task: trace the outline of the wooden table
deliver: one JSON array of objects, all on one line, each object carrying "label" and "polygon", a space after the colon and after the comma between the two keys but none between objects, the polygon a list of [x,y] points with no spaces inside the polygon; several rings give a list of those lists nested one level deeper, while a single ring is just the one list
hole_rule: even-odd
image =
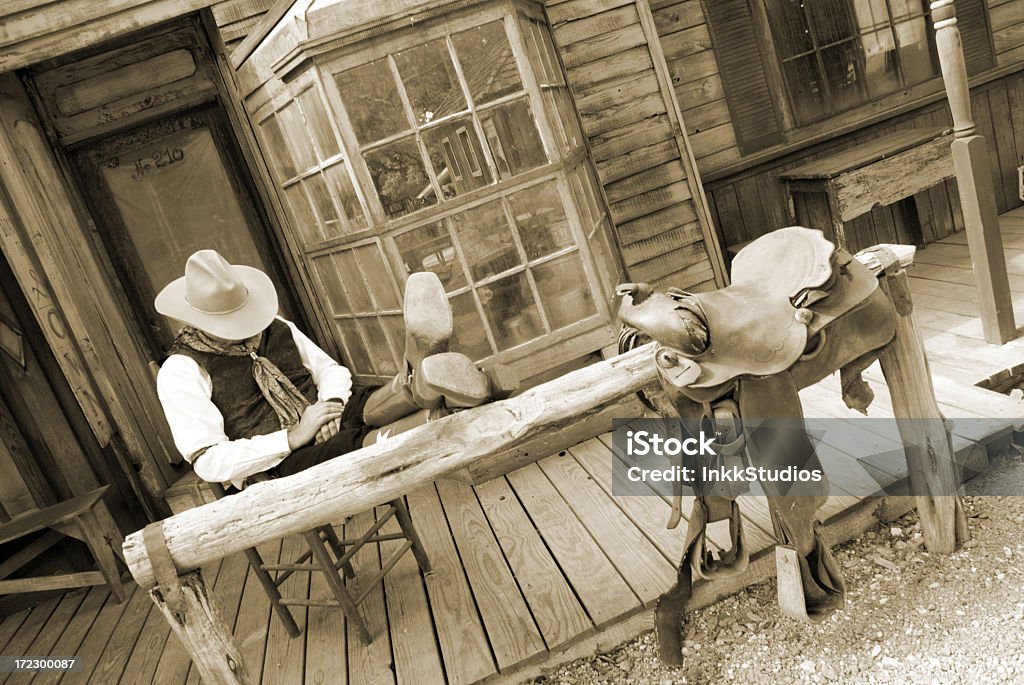
[{"label": "wooden table", "polygon": [[812,228],[831,229],[834,242],[847,249],[857,248],[848,244],[844,223],[871,212],[874,207],[888,205],[903,201],[928,188],[954,176],[950,145],[953,137],[949,129],[929,128],[900,130],[877,138],[865,144],[822,157],[780,174],[779,178],[784,181],[791,199],[797,223]]}]

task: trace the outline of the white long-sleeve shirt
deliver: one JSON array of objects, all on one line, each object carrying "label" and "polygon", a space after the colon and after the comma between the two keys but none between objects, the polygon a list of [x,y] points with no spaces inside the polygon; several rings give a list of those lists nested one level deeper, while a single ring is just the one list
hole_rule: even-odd
[{"label": "white long-sleeve shirt", "polygon": [[[267,434],[244,439],[230,440],[224,431],[224,417],[212,400],[212,383],[208,373],[187,355],[176,354],[168,357],[161,367],[157,381],[158,394],[176,446],[186,460],[190,462],[199,477],[209,482],[233,483],[238,488],[247,476],[275,467],[290,454],[287,430],[283,429]],[[339,399],[346,403],[351,396],[352,378],[348,369],[340,365],[290,322],[278,316],[290,328],[301,359],[317,387],[319,400]]]}]

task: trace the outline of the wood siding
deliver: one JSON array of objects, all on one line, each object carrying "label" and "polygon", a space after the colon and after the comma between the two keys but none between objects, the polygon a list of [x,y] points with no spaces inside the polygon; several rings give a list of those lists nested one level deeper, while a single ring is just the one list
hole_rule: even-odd
[{"label": "wood siding", "polygon": [[227,48],[229,53],[243,41],[256,26],[267,12],[279,0],[222,0],[211,7],[211,12],[218,31]]},{"label": "wood siding", "polygon": [[[945,102],[941,101],[907,114],[867,128],[838,140],[814,147],[758,167],[750,172],[732,175],[706,184],[706,190],[724,245],[736,245],[792,222],[786,189],[777,176],[781,172],[848,147],[859,145],[884,133],[905,128],[952,125],[950,113]],[[1024,105],[1024,71],[972,90],[972,109],[979,133],[988,140],[998,208],[1001,213],[1019,206],[1016,166],[1024,163],[1024,118],[1020,114]],[[963,229],[955,180],[950,180],[914,197],[925,243],[939,240]],[[846,225],[853,245],[912,239],[913,216],[907,216],[906,207],[880,207]]]},{"label": "wood siding", "polygon": [[[831,137],[813,132],[822,142],[787,154],[783,145],[774,156],[770,152],[744,157],[740,152],[711,38],[700,0],[654,1],[653,13],[699,173],[714,180],[704,184],[723,245],[735,245],[792,222],[792,214],[785,188],[776,176],[782,171],[899,128],[952,125],[946,101],[936,94],[922,102],[930,103],[908,111],[905,106],[896,116],[877,122],[879,111],[846,113],[835,118],[836,134]],[[972,89],[972,105],[979,132],[990,142],[998,208],[1002,213],[1019,205],[1016,169],[1024,160],[1024,73],[1017,72]],[[996,68],[1011,70],[1015,64],[1024,64],[1024,0],[989,0],[989,16],[996,56]],[[914,198],[925,241],[937,240],[963,228],[955,182],[949,181]],[[867,243],[910,237],[912,218],[903,207],[880,208],[850,224],[849,230]],[[790,130],[790,141],[798,145],[803,131]],[[873,116],[876,123],[857,125],[857,120]],[[754,159],[750,169],[739,170],[747,159]]]},{"label": "wood siding", "polygon": [[650,47],[641,16],[647,7],[630,0],[567,0],[547,2],[547,13],[605,192],[629,279],[696,289],[715,286],[714,251],[707,248],[708,220],[702,219],[700,182],[690,178],[677,136],[671,94],[663,91],[655,65],[663,62],[659,49]]}]

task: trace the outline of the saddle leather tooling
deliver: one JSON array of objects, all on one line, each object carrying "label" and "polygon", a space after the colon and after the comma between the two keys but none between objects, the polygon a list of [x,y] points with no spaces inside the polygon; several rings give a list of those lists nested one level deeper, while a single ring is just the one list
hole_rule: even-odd
[{"label": "saddle leather tooling", "polygon": [[[737,459],[770,469],[792,466],[810,471],[822,467],[804,428],[798,391],[841,369],[844,401],[863,412],[873,397],[860,375],[895,334],[894,312],[872,273],[843,250],[824,239],[820,231],[790,226],[764,235],[748,245],[733,258],[732,285],[710,293],[688,293],[674,288],[660,293],[647,284],[620,284],[620,348],[628,349],[653,339],[657,342],[655,357],[662,393],[646,399],[662,412],[669,407],[690,428],[708,426],[719,432],[717,458],[728,463]],[[821,482],[781,483],[763,482],[776,538],[780,607],[785,614],[816,623],[843,606],[843,577],[816,526],[815,513],[828,496],[828,484],[823,475]],[[660,598],[656,607],[656,625],[662,661],[681,665],[681,620],[694,581],[740,573],[749,559],[736,498],[747,488],[698,482],[675,586]],[[705,546],[706,524],[728,519],[732,547],[715,557]],[[671,528],[679,521],[682,483],[676,484]],[[788,419],[772,425],[772,419]]]}]

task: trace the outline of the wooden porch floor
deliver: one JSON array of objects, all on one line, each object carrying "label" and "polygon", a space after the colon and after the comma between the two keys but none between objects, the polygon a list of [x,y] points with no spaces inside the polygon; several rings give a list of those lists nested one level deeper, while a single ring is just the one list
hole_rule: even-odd
[{"label": "wooden porch floor", "polygon": [[[408,495],[409,508],[435,568],[424,577],[407,554],[362,605],[375,641],[364,647],[347,627],[340,611],[328,608],[294,609],[303,635],[292,641],[271,614],[268,602],[241,555],[231,556],[203,572],[240,643],[247,667],[261,683],[468,683],[527,678],[545,665],[613,646],[651,627],[651,604],[673,582],[686,522],[676,531],[665,530],[670,504],[658,496],[612,496],[610,435],[604,435],[477,487],[443,479]],[[85,668],[70,674],[0,674],[0,683],[155,683],[175,685],[199,681],[188,657],[144,592],[135,591],[123,604],[116,604],[101,587],[58,597],[0,621],[0,655],[83,656]],[[984,456],[985,443],[1002,438],[1024,421],[1020,403],[975,387],[974,383],[1002,369],[1024,362],[1024,340],[993,347],[982,340],[968,253],[963,235],[955,235],[918,253],[912,279],[917,317],[924,334],[942,410],[954,420],[955,445],[962,456]],[[907,500],[894,500],[887,510],[845,491],[864,472],[838,445],[828,445],[821,451],[835,493],[819,513],[832,543],[854,537],[883,515],[903,513]],[[741,501],[754,560],[745,576],[700,588],[694,602],[704,605],[774,573],[766,501],[751,495]],[[1024,322],[1024,208],[1004,215],[1002,225],[1018,320]],[[836,377],[803,392],[807,416],[856,417],[840,400]],[[329,592],[321,578],[298,575],[286,582],[287,593],[323,597]],[[381,550],[366,548],[353,560],[359,577],[370,577],[391,544]],[[297,556],[303,543],[296,537],[266,545],[261,551],[267,560]],[[871,416],[892,415],[885,385],[875,381],[876,399]],[[368,512],[346,523],[348,535],[367,529],[374,515]],[[985,429],[969,428],[955,418],[988,418]],[[868,371],[869,380],[882,380],[877,365]],[[875,435],[877,441],[893,443],[891,436]]]}]

